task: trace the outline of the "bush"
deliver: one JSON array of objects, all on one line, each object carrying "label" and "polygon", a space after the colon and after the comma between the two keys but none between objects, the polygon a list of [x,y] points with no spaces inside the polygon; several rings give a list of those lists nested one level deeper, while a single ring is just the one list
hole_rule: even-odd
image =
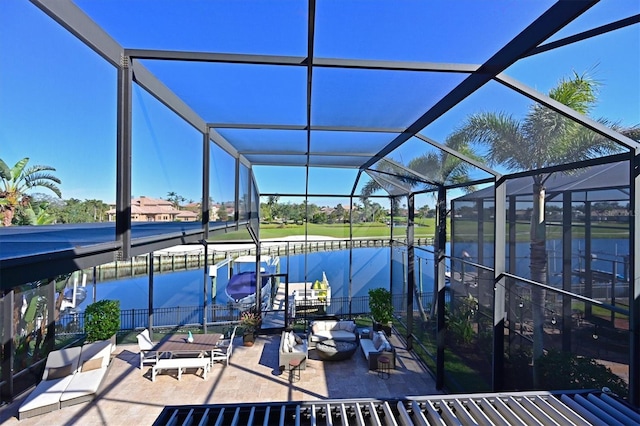
[{"label": "bush", "polygon": [[117,333],[120,328],[120,302],[117,300],[101,300],[90,305],[86,308],[85,315],[85,322],[86,338],[88,342],[92,342],[102,340],[107,340]]},{"label": "bush", "polygon": [[369,297],[369,307],[372,317],[376,322],[384,324],[388,323],[393,320],[394,309],[390,292],[384,288],[380,287],[380,288],[371,289],[368,291]]},{"label": "bush", "polygon": [[615,374],[607,367],[597,363],[594,359],[556,350],[552,350],[539,358],[537,367],[542,388],[550,390],[593,389],[600,389],[607,387],[618,396],[626,398],[628,394],[628,388],[624,380]]}]

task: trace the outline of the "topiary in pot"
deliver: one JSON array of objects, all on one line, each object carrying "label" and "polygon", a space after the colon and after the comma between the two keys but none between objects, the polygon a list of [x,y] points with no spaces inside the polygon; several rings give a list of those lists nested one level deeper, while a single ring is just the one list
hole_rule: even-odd
[{"label": "topiary in pot", "polygon": [[[374,321],[380,325],[377,328],[382,328],[389,337],[391,333],[391,323],[393,318],[394,310],[391,294],[387,289],[379,287],[381,288],[369,289],[369,308]],[[377,327],[374,323],[374,330]]]},{"label": "topiary in pot", "polygon": [[88,306],[85,311],[85,322],[86,340],[89,342],[112,339],[120,328],[120,302],[117,300],[101,300]]}]

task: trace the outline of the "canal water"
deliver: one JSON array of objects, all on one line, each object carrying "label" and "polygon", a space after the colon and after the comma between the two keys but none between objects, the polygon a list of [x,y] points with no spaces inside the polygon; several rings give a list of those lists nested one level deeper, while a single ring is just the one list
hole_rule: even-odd
[{"label": "canal water", "polygon": [[[306,281],[321,280],[323,271],[331,285],[333,297],[348,297],[350,285],[352,297],[367,296],[370,288],[388,286],[390,271],[390,247],[377,247],[348,250],[341,250],[284,256],[280,258],[280,273],[289,273],[289,282],[305,282],[305,264],[308,271]],[[204,284],[206,280],[210,297],[212,281],[202,269],[154,274],[154,308],[202,306],[204,302]],[[98,283],[96,287],[96,300],[108,299],[119,300],[122,310],[148,308],[148,277],[142,276]],[[628,241],[624,239],[600,239],[592,241],[592,268],[622,275],[624,271],[624,255],[628,253]],[[422,247],[430,251],[416,250],[416,255],[421,259],[417,270],[421,275],[422,291],[431,292],[433,280],[433,247]],[[548,240],[547,245],[549,256],[549,284],[559,283],[562,264],[561,245],[559,240]],[[529,275],[529,243],[518,243],[516,249],[516,273],[524,277]],[[229,270],[226,266],[219,269],[216,281],[217,292],[213,303],[225,305],[228,301],[224,290],[228,280]],[[579,255],[584,249],[584,240],[575,239],[573,243],[572,271],[583,267],[584,258]],[[460,257],[463,250],[467,251],[471,262],[476,261],[477,245],[456,243],[454,255]],[[82,310],[93,301],[93,284],[88,283],[87,297],[78,309]],[[493,259],[485,254],[493,252],[490,244],[484,244],[485,264],[491,264]],[[351,255],[353,279],[349,283],[349,259]],[[451,250],[447,245],[447,253]],[[400,272],[402,267],[398,262]]]},{"label": "canal water", "polygon": [[[305,261],[308,269],[307,281],[321,280],[324,272],[332,288],[333,297],[346,297],[349,293],[349,249],[323,252],[314,252],[306,255],[300,254],[280,257],[279,273],[288,273],[290,282],[304,282]],[[159,308],[169,307],[200,306],[204,303],[204,283],[206,279],[208,295],[212,296],[212,280],[202,268],[188,271],[170,272],[154,275],[154,307]],[[352,295],[357,296],[367,296],[369,288],[381,286],[389,281],[389,247],[359,248],[353,250],[353,266]],[[119,300],[121,309],[143,309],[148,307],[148,276],[142,276],[101,282],[96,285],[96,300],[108,299]],[[227,264],[219,269],[216,278],[216,296],[212,303],[225,305],[228,301],[225,291],[229,276],[229,268]],[[93,302],[93,283],[87,283],[87,298],[78,306],[81,311],[89,304]]]}]

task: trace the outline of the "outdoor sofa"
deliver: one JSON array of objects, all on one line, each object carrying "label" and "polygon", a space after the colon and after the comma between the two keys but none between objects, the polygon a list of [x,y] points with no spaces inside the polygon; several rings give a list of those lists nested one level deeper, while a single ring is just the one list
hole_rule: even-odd
[{"label": "outdoor sofa", "polygon": [[315,320],[310,324],[309,348],[315,348],[317,343],[326,340],[351,341],[357,341],[357,328],[355,322],[350,320]]},{"label": "outdoor sofa", "polygon": [[42,379],[21,405],[18,410],[18,416],[20,420],[60,409],[60,408],[92,400],[95,396],[107,372],[111,353],[111,341],[100,341],[86,344],[81,347],[74,347],[53,351],[48,355]]},{"label": "outdoor sofa", "polygon": [[378,370],[378,360],[380,356],[386,356],[390,361],[390,368],[395,370],[396,364],[396,352],[383,331],[376,331],[378,332],[371,331],[368,338],[360,338],[359,343],[364,356],[368,360],[369,370]]},{"label": "outdoor sofa", "polygon": [[308,355],[308,347],[307,342],[292,331],[283,331],[281,337],[279,349],[279,365],[284,371],[288,371],[290,369],[289,365],[290,361],[295,360],[301,361],[299,368],[302,370],[306,370],[306,362]]}]

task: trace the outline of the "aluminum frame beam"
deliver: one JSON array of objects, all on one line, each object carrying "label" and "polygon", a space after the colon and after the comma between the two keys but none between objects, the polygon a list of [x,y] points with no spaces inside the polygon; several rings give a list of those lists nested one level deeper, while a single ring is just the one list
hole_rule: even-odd
[{"label": "aluminum frame beam", "polygon": [[386,156],[428,125],[444,114],[518,60],[525,54],[561,29],[595,4],[598,0],[577,0],[573,1],[558,1],[480,67],[446,95],[412,124],[400,135],[379,152],[377,156],[364,164],[361,168],[369,168],[381,158]]},{"label": "aluminum frame beam", "polygon": [[590,118],[579,113],[565,105],[504,74],[500,74],[495,76],[494,80],[556,112],[611,140],[628,149],[636,149],[640,148],[640,143],[615,131],[608,127]]},{"label": "aluminum frame beam", "polygon": [[461,153],[456,150],[451,148],[432,139],[419,133],[416,133],[415,137],[431,145],[436,148],[446,152],[451,155],[491,175],[496,178],[500,178],[502,174],[484,164],[477,161]]},{"label": "aluminum frame beam", "polygon": [[522,57],[527,57],[548,51],[584,40],[629,26],[640,22],[640,14],[639,14],[607,24],[567,37],[541,45],[527,53]]},{"label": "aluminum frame beam", "polygon": [[78,38],[95,52],[114,66],[119,68],[123,49],[115,40],[76,5],[71,0],[29,0],[33,4],[55,21],[71,33]]},{"label": "aluminum frame beam", "polygon": [[[127,54],[137,59],[152,60],[162,60],[196,62],[244,64],[259,65],[290,66],[302,66],[306,67],[312,62],[314,67],[356,69],[393,70],[398,71],[473,73],[479,69],[480,65],[474,64],[441,63],[410,61],[393,61],[332,58],[314,58],[313,61],[308,60],[314,55],[302,56],[271,55],[237,54],[206,52],[144,49],[127,49]],[[312,12],[310,7],[310,18],[314,20],[315,11]],[[313,31],[310,31],[311,38],[313,42]]]},{"label": "aluminum frame beam", "polygon": [[[206,133],[207,129],[206,122],[181,99],[144,66],[140,61],[133,58],[131,60],[134,77],[134,81],[147,91],[160,102],[191,125],[197,130],[202,133]],[[129,57],[126,48],[124,53],[125,57]]]},{"label": "aluminum frame beam", "polygon": [[295,124],[277,124],[255,123],[209,123],[208,126],[218,129],[233,129],[266,130],[282,130],[303,131],[309,128],[313,131],[325,131],[348,132],[377,133],[388,133],[393,134],[402,133],[406,128],[396,128],[398,127],[388,128],[369,127],[349,126],[339,126],[317,125],[311,125],[311,126]]}]

